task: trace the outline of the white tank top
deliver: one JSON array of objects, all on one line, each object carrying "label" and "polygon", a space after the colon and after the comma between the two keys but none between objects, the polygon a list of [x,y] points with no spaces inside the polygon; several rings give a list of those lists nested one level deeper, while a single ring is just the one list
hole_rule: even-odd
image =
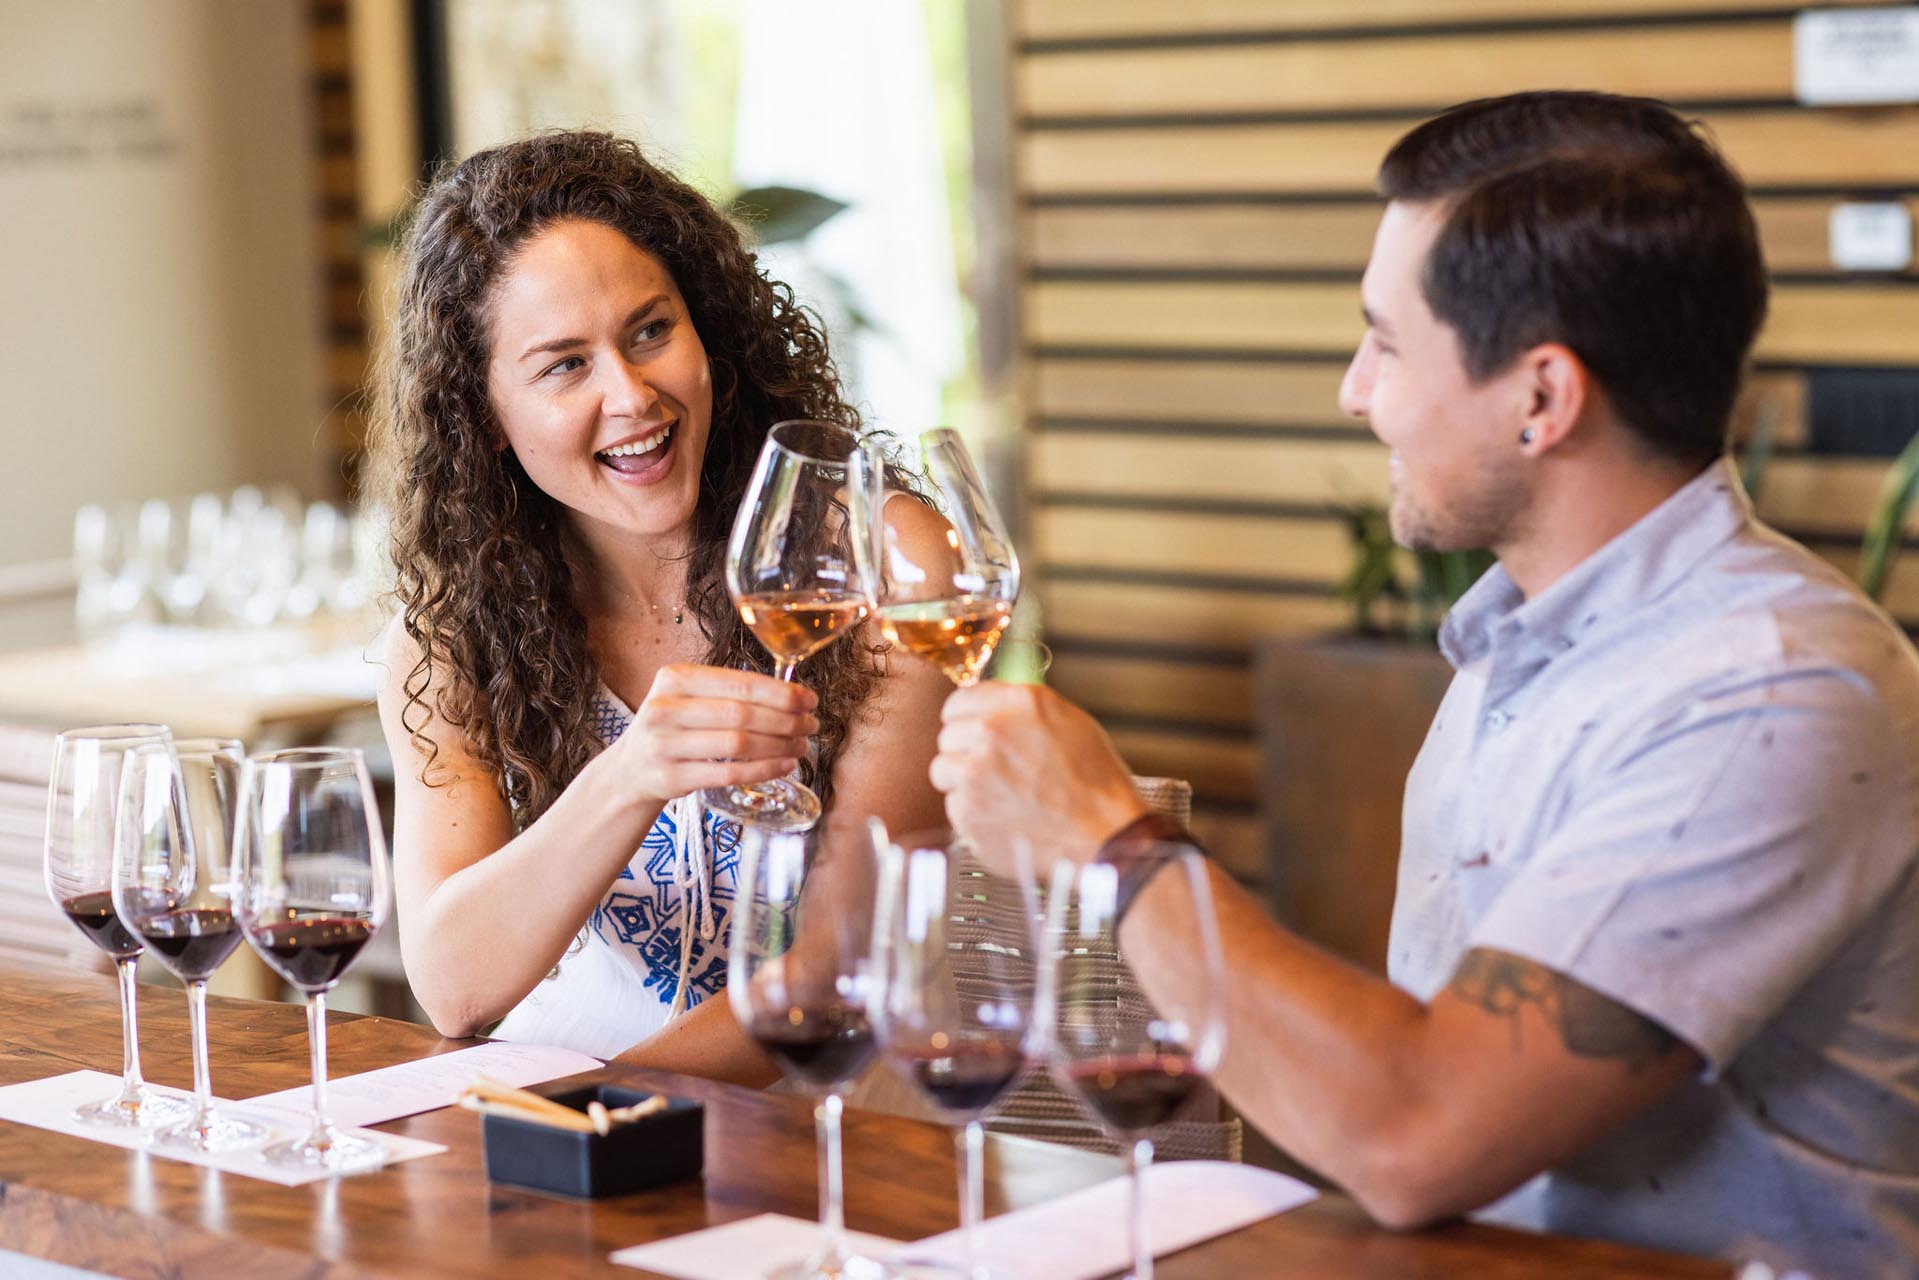
[{"label": "white tank top", "polygon": [[[520,1002],[493,1033],[499,1039],[556,1045],[607,1059],[653,1034],[674,1016],[724,991],[727,965],[727,928],[733,902],[739,839],[738,827],[705,811],[695,795],[671,801],[649,831],[637,852],[597,905],[580,935],[556,969]],[[609,746],[623,733],[633,714],[604,686],[594,701],[596,732]],[[680,838],[697,826],[701,838]]]}]

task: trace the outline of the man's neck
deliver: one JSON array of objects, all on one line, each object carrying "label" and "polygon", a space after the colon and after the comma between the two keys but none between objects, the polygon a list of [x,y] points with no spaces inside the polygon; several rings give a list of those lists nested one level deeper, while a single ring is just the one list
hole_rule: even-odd
[{"label": "man's neck", "polygon": [[1509,544],[1495,549],[1499,560],[1525,598],[1534,599],[1592,555],[1644,518],[1699,474],[1700,468],[1630,455],[1603,460],[1592,457],[1542,460],[1540,481],[1522,535]]}]

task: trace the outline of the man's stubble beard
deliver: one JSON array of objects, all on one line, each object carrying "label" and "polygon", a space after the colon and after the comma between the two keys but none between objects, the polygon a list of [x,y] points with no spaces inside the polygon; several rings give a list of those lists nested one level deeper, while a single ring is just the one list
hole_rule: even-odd
[{"label": "man's stubble beard", "polygon": [[1516,466],[1497,466],[1469,491],[1458,496],[1446,510],[1427,507],[1398,482],[1393,487],[1389,509],[1389,525],[1395,541],[1407,550],[1442,552],[1497,549],[1513,544],[1528,521],[1533,497],[1523,484],[1523,468]]}]

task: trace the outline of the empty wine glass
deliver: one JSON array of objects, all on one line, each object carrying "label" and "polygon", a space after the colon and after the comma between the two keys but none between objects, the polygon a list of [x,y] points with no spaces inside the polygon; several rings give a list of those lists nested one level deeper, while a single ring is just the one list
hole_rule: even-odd
[{"label": "empty wine glass", "polygon": [[242,935],[232,916],[233,870],[230,853],[243,753],[240,742],[229,739],[193,739],[146,744],[130,752],[122,774],[112,896],[119,917],[185,985],[188,995],[195,1083],[194,1112],[185,1120],[155,1133],[156,1144],[198,1151],[221,1151],[252,1144],[267,1136],[263,1127],[214,1109],[207,1046],[207,981],[240,943]]},{"label": "empty wine glass", "polygon": [[[1064,860],[1055,866],[1048,897],[1047,936],[1039,1015],[1051,1034],[1051,1064],[1062,1085],[1078,1092],[1113,1134],[1131,1147],[1131,1199],[1127,1224],[1134,1262],[1131,1280],[1152,1280],[1153,1261],[1144,1212],[1144,1172],[1153,1157],[1152,1130],[1168,1121],[1216,1069],[1224,1046],[1224,969],[1204,861],[1182,845],[1142,844],[1131,851],[1124,868],[1102,861],[1080,866]],[[1167,966],[1131,963],[1120,944],[1120,918],[1134,905],[1150,913],[1151,935],[1158,945],[1179,947],[1199,960],[1196,979],[1183,980]]]},{"label": "empty wine glass", "polygon": [[809,1258],[781,1265],[768,1273],[771,1280],[882,1280],[898,1273],[878,1261],[853,1254],[844,1233],[840,1126],[844,1089],[869,1066],[877,1050],[868,1014],[874,861],[866,842],[829,831],[786,832],[751,826],[743,828],[730,941],[727,993],[736,1020],[793,1082],[815,1094],[823,1243]]},{"label": "empty wine glass", "polygon": [[166,743],[171,735],[164,725],[124,724],[70,730],[58,736],[49,790],[44,849],[44,870],[49,896],[72,923],[115,962],[118,971],[123,1030],[123,1079],[118,1096],[77,1108],[75,1118],[87,1123],[121,1126],[151,1126],[185,1118],[189,1107],[178,1099],[157,1093],[143,1082],[140,1064],[137,1011],[137,964],[143,945],[115,913],[111,892],[122,772],[128,756],[142,746]]},{"label": "empty wine glass", "polygon": [[1003,520],[986,491],[959,434],[949,428],[922,433],[917,442],[916,483],[933,507],[937,536],[901,537],[909,525],[900,518],[905,514],[919,515],[908,495],[894,494],[878,524],[881,540],[875,568],[875,606],[886,637],[901,648],[936,664],[959,688],[976,684],[1010,621],[1020,586],[1019,565]]},{"label": "empty wine glass", "polygon": [[[731,533],[726,560],[726,581],[743,620],[775,659],[779,678],[791,682],[799,663],[863,621],[869,611],[873,469],[857,435],[842,425],[797,420],[778,423],[769,431]],[[744,824],[800,831],[819,821],[819,797],[794,778],[711,789],[701,795],[707,807]]]},{"label": "empty wine glass", "polygon": [[235,860],[239,886],[233,908],[249,943],[268,965],[306,996],[314,1086],[314,1124],[306,1138],[269,1145],[261,1154],[270,1163],[345,1173],[377,1168],[386,1158],[384,1143],[334,1128],[327,1105],[325,993],[337,983],[385,921],[391,907],[391,884],[384,837],[363,755],[358,749],[310,748],[258,754],[247,758],[243,771]]},{"label": "empty wine glass", "polygon": [[955,1124],[963,1257],[959,1260],[909,1258],[914,1269],[988,1280],[996,1274],[978,1262],[975,1235],[983,1213],[983,1116],[1019,1082],[1044,1040],[1033,1018],[1037,985],[1036,904],[1022,849],[1013,850],[1014,880],[989,874],[974,856],[970,844],[943,830],[915,833],[890,843],[875,822],[874,838],[881,847],[874,941],[874,974],[879,994],[873,1005],[873,1027],[890,1064]]}]

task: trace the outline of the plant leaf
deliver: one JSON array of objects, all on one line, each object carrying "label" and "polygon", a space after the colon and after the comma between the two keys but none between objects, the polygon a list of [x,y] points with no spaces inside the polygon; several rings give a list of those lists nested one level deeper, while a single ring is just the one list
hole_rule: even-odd
[{"label": "plant leaf", "polygon": [[764,245],[800,240],[847,207],[846,203],[811,190],[778,185],[749,188],[739,193],[729,205],[728,212],[734,219],[753,226],[758,243]]},{"label": "plant leaf", "polygon": [[1867,596],[1876,601],[1880,599],[1900,544],[1906,514],[1919,488],[1919,434],[1914,434],[1886,475],[1863,540],[1859,576],[1860,586]]}]

